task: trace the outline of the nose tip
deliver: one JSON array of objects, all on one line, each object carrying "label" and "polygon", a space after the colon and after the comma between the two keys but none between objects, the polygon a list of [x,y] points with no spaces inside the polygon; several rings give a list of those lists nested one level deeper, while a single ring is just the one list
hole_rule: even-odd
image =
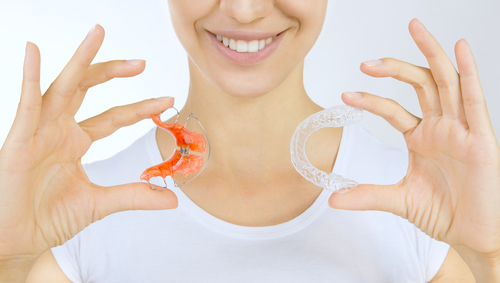
[{"label": "nose tip", "polygon": [[259,18],[263,18],[269,15],[274,7],[273,0],[221,0],[220,7],[221,11],[225,14],[235,19],[241,23],[247,24],[252,22]]}]

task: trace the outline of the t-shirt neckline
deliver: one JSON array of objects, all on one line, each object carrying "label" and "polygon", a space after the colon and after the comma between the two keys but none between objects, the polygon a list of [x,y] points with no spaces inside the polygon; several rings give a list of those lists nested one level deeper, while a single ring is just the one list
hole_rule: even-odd
[{"label": "t-shirt neckline", "polygon": [[[180,188],[173,186],[173,182],[167,180],[168,188],[172,190],[176,195],[178,199],[178,209],[181,209],[202,225],[211,230],[222,234],[226,236],[246,240],[268,240],[287,236],[296,233],[311,224],[328,206],[327,200],[331,194],[331,191],[323,190],[311,206],[298,216],[286,222],[274,225],[258,227],[243,226],[230,223],[220,219],[210,214],[194,203]],[[334,173],[342,175],[343,171],[343,161],[349,142],[347,141],[349,136],[350,125],[343,126],[343,131],[339,148],[333,170]],[[163,162],[159,148],[156,142],[156,126],[148,133],[148,152],[153,165]]]}]

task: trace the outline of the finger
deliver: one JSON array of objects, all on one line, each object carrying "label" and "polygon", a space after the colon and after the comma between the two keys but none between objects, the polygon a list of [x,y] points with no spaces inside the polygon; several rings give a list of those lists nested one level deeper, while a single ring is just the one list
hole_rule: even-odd
[{"label": "finger", "polygon": [[113,60],[115,61],[103,62],[91,65],[88,69],[84,77],[80,83],[78,87],[81,89],[87,89],[115,78],[130,77],[135,76],[143,72],[145,68],[145,60]]},{"label": "finger", "polygon": [[383,118],[388,122],[396,129],[402,133],[405,133],[415,128],[420,123],[421,119],[408,112],[407,110],[392,99],[384,98],[367,93],[353,92],[346,92],[342,94],[342,99],[347,105],[355,107],[361,107],[361,108]]},{"label": "finger", "polygon": [[477,68],[473,54],[467,42],[463,39],[458,41],[455,47],[456,58],[460,76],[462,96],[467,122],[472,133],[484,135],[493,133],[493,127],[488,112],[483,92],[481,85]]},{"label": "finger", "polygon": [[460,84],[458,74],[453,64],[441,46],[438,42],[417,19],[413,19],[409,25],[409,29],[410,33],[418,47],[427,59],[431,71],[435,82],[438,87],[439,97],[441,103],[443,115],[444,115],[454,118],[459,118],[463,123],[465,120],[463,106],[460,94]]},{"label": "finger", "polygon": [[63,70],[49,88],[43,97],[42,114],[41,118],[43,122],[50,121],[54,121],[60,117],[62,113],[66,110],[69,103],[76,91],[79,84],[85,75],[91,63],[98,51],[104,39],[104,30],[100,25],[96,25],[89,33],[78,48],[73,56]]},{"label": "finger", "polygon": [[145,60],[116,60],[114,61],[104,62],[90,65],[84,77],[78,86],[78,91],[72,98],[66,110],[67,115],[74,116],[80,107],[84,99],[87,90],[92,87],[103,83],[115,78],[130,77],[135,76],[143,72],[145,68]]},{"label": "finger", "polygon": [[394,185],[375,185],[365,184],[359,185],[353,190],[343,193],[336,193],[332,194],[329,200],[329,205],[333,208],[349,210],[376,210],[390,212],[400,216],[405,216],[405,204],[403,191],[398,183]]},{"label": "finger", "polygon": [[25,59],[24,64],[21,97],[16,116],[8,136],[7,139],[15,139],[18,141],[25,141],[30,140],[37,128],[41,110],[42,98],[40,88],[40,53],[38,47],[34,44],[30,42],[27,42]]},{"label": "finger", "polygon": [[149,118],[154,114],[158,114],[173,106],[174,102],[174,98],[170,97],[166,97],[162,98],[145,100],[140,102],[128,105],[111,108],[111,109],[101,114],[83,121],[79,123],[80,127],[86,132],[93,141],[101,139],[110,135],[120,128],[134,124],[144,119]]},{"label": "finger", "polygon": [[429,69],[411,64],[406,62],[391,58],[383,58],[385,59],[368,61],[362,63],[360,68],[363,73],[375,77],[391,77],[403,82],[407,83],[413,86],[417,94],[423,117],[442,115],[437,87],[434,82],[432,75]]},{"label": "finger", "polygon": [[405,194],[399,183],[394,185],[369,185],[367,184],[359,185],[353,190],[343,193],[333,193],[329,199],[329,206],[336,209],[353,210],[375,210],[389,212],[402,217],[406,218],[406,209]]},{"label": "finger", "polygon": [[[110,187],[96,187],[94,192],[95,204],[96,204],[95,208],[94,219],[91,221],[96,221],[116,212],[131,210],[157,210],[172,209],[178,207],[178,201],[176,195],[170,190],[159,191],[151,190],[147,183],[132,183],[134,184],[129,184]],[[161,190],[162,188],[152,185],[153,187]]]}]

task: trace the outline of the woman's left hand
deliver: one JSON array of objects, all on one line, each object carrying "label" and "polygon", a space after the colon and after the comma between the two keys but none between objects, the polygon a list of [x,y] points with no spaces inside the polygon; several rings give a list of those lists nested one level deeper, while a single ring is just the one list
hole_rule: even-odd
[{"label": "woman's left hand", "polygon": [[500,268],[500,148],[489,117],[474,58],[466,41],[462,39],[454,46],[459,73],[436,40],[417,19],[410,21],[409,30],[414,40],[427,59],[430,69],[389,58],[367,62],[361,65],[361,71],[373,77],[392,77],[410,84],[415,88],[423,115],[422,119],[411,114],[395,101],[365,93],[358,94],[348,93],[343,95],[343,101],[350,106],[356,106],[382,117],[403,134],[409,151],[409,164],[407,174],[398,184],[386,186],[372,185],[360,185],[355,189],[344,194],[332,194],[329,203],[334,208],[357,210],[380,210],[390,212],[407,219],[431,237],[449,244],[456,249],[468,264],[474,260],[485,261]]}]

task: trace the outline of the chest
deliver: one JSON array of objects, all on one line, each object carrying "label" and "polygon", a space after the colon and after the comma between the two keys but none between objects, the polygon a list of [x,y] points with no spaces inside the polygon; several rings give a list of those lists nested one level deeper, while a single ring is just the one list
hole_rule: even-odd
[{"label": "chest", "polygon": [[402,230],[393,229],[383,234],[377,229],[389,227],[372,228],[368,223],[354,223],[334,217],[321,217],[310,225],[293,233],[287,235],[286,229],[281,229],[279,237],[256,240],[240,239],[222,234],[216,227],[207,227],[179,211],[171,216],[175,219],[133,219],[123,226],[112,235],[96,230],[87,232],[86,246],[80,258],[82,262],[81,269],[84,282],[385,282],[424,282],[422,268],[414,243]]},{"label": "chest", "polygon": [[322,189],[307,181],[294,170],[291,174],[284,174],[268,182],[262,182],[261,180],[249,181],[242,183],[235,182],[227,184],[202,178],[182,187],[182,191],[189,199],[206,212],[219,219],[237,225],[255,227],[277,225],[292,220],[308,209],[316,200],[321,193]]}]

